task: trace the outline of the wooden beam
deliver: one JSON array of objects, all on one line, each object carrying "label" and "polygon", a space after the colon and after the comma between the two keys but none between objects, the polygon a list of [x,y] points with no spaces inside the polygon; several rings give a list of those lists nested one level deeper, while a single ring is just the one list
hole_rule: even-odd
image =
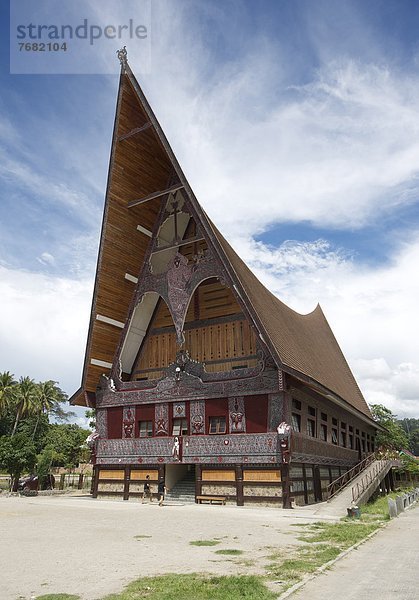
[{"label": "wooden beam", "polygon": [[107,317],[103,315],[97,314],[96,319],[100,321],[123,329],[125,325],[124,323],[111,318]]},{"label": "wooden beam", "polygon": [[144,227],[140,226],[142,225],[137,225],[137,230],[151,238],[152,236],[152,232]]},{"label": "wooden beam", "polygon": [[185,240],[181,240],[176,243],[165,246],[159,247],[151,253],[153,254],[153,255],[158,253],[164,251],[177,248],[186,245],[200,241],[205,240],[205,238],[203,237],[196,237]]},{"label": "wooden beam", "polygon": [[149,201],[174,192],[185,187],[181,184],[177,184],[165,190],[155,192],[149,195],[139,199],[131,201],[127,204],[128,208],[131,208]]},{"label": "wooden beam", "polygon": [[92,358],[89,362],[93,365],[102,367],[110,369],[112,368],[112,363],[110,363],[106,361],[101,360]]},{"label": "wooden beam", "polygon": [[148,121],[146,124],[140,127],[135,128],[129,132],[119,137],[118,140],[119,142],[129,138],[139,133],[148,129],[152,124]]},{"label": "wooden beam", "polygon": [[137,284],[138,282],[138,278],[128,273],[125,273],[125,279],[133,283]]}]

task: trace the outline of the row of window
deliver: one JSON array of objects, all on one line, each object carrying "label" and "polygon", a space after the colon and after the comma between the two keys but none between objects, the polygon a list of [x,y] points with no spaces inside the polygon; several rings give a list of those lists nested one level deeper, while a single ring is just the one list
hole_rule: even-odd
[{"label": "row of window", "polygon": [[[328,441],[329,421],[328,415],[324,412],[320,412],[319,424],[317,421],[317,411],[315,407],[307,406],[307,416],[305,426],[305,431],[303,431],[302,416],[302,406],[299,400],[293,398],[292,403],[291,423],[292,429],[296,432],[305,432],[309,437],[318,438],[323,441]],[[332,444],[337,445],[351,449],[358,449],[358,444],[355,448],[355,440],[359,438],[360,449],[364,452],[369,452],[374,451],[374,438],[363,431],[360,433],[359,429],[354,429],[352,425],[348,425],[344,422],[338,422],[338,419],[332,417],[330,425],[330,440]]]},{"label": "row of window", "polygon": [[[209,425],[208,430],[210,434],[222,434],[226,433],[227,424],[226,423],[226,416],[221,416],[217,417],[209,417]],[[172,435],[177,436],[188,435],[188,424],[187,419],[181,418],[174,418],[172,425]],[[139,421],[139,437],[153,437],[153,421]]]}]

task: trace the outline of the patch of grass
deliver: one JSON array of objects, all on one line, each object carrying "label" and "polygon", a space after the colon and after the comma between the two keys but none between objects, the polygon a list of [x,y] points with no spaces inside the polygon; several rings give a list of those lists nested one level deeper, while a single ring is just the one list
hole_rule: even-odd
[{"label": "patch of grass", "polygon": [[215,554],[226,555],[239,555],[243,554],[243,551],[242,550],[234,549],[223,549],[215,551]]},{"label": "patch of grass", "polygon": [[192,599],[197,600],[236,600],[240,598],[250,600],[274,600],[278,596],[266,588],[261,577],[251,576],[237,576],[205,577],[197,574],[181,575],[170,574],[151,578],[143,578],[130,584],[122,593],[106,596],[105,600],[137,600],[141,599],[152,600],[188,600]]},{"label": "patch of grass", "polygon": [[344,521],[337,523],[317,523],[310,526],[308,531],[304,533],[299,539],[308,543],[325,542],[335,545],[342,549],[345,549],[360,541],[381,526],[379,523],[364,523],[348,521]]},{"label": "patch of grass", "polygon": [[133,537],[135,538],[134,539],[140,540],[143,539],[147,539],[153,537],[150,535],[137,535]]},{"label": "patch of grass", "polygon": [[72,595],[64,593],[60,593],[56,594],[49,594],[45,595],[37,596],[35,600],[80,600],[80,596],[76,595]]},{"label": "patch of grass", "polygon": [[195,546],[214,546],[220,544],[220,541],[218,540],[197,540],[193,541],[190,541],[189,544]]},{"label": "patch of grass", "polygon": [[344,550],[362,540],[382,525],[381,521],[365,522],[355,521],[347,519],[336,523],[318,522],[311,524],[305,524],[305,530],[300,533],[299,540],[306,543],[302,546],[285,551],[281,550],[273,553],[268,557],[272,562],[267,567],[269,574],[282,582],[282,591],[301,581],[305,575],[312,573],[325,564],[334,559]]},{"label": "patch of grass", "polygon": [[325,544],[320,544],[313,546],[305,546],[297,549],[294,556],[286,559],[278,564],[273,563],[268,568],[270,574],[279,579],[284,581],[286,587],[289,587],[302,579],[306,574],[311,573],[324,564],[337,557],[341,549]]}]

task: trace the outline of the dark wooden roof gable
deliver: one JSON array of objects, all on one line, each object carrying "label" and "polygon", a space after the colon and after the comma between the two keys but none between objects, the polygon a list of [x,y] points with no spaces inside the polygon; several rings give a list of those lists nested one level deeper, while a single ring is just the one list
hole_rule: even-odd
[{"label": "dark wooden roof gable", "polygon": [[182,186],[202,230],[229,276],[233,289],[280,368],[319,387],[324,393],[334,395],[365,415],[371,417],[368,407],[320,307],[307,315],[301,315],[292,310],[267,290],[235,252],[208,217],[197,200],[151,108],[129,66],[124,64],[121,72],[103,224],[82,384],[82,388],[72,398],[73,403],[84,403],[83,391],[94,391],[100,374],[105,371],[103,365],[92,364],[92,360],[111,364],[116,350],[121,344],[121,329],[109,334],[109,328],[102,327],[96,315],[106,311],[123,324],[129,318],[134,291],[132,283],[121,277],[121,269],[137,277],[143,264],[149,238],[138,244],[138,238],[127,233],[136,230],[138,221],[152,232],[164,192]]}]

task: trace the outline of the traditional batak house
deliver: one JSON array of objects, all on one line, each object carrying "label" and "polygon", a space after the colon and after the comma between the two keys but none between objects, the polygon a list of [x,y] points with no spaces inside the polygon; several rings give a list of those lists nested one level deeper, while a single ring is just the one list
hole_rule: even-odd
[{"label": "traditional batak house", "polygon": [[141,494],[146,475],[150,476],[153,492],[164,477],[169,488],[186,478],[195,482],[195,497],[221,497],[238,505],[260,502],[286,507],[325,500],[329,484],[374,449],[375,424],[367,405],[319,305],[308,315],[297,314],[267,290],[230,246],[200,206],[156,118],[126,60],[126,49],[119,52],[121,71],[101,239],[81,389],[72,396],[72,404],[97,408],[97,435],[95,443],[93,495],[115,494],[126,500]]}]

